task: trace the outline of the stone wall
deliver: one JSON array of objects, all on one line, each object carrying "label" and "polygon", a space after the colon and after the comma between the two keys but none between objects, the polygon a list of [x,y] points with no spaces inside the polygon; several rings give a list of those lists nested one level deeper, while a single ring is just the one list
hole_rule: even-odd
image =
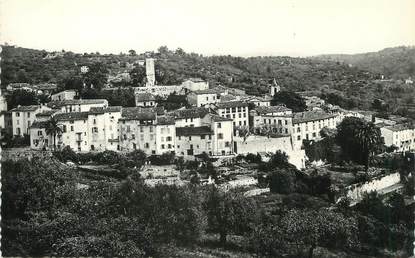
[{"label": "stone wall", "polygon": [[237,137],[234,139],[236,148],[235,151],[238,154],[246,154],[250,153],[255,154],[263,152],[274,153],[279,150],[284,152],[288,155],[290,163],[294,165],[299,169],[304,168],[306,156],[305,155],[305,151],[297,148],[292,144],[291,137],[289,136],[274,138],[270,138],[263,136],[259,136],[253,135],[248,137],[245,141],[241,138]]},{"label": "stone wall", "polygon": [[369,193],[375,191],[379,192],[380,191],[384,189],[392,186],[399,183],[400,181],[400,174],[398,173],[394,173],[381,177],[379,177],[367,182],[355,184],[351,185],[346,188],[346,196],[351,199],[351,202],[354,203],[361,201],[365,193]]},{"label": "stone wall", "polygon": [[30,160],[34,157],[52,157],[52,152],[50,151],[43,151],[31,150],[27,148],[15,148],[11,149],[2,149],[1,152],[1,160],[4,161],[10,159],[15,160],[15,161],[20,159],[27,158]]}]

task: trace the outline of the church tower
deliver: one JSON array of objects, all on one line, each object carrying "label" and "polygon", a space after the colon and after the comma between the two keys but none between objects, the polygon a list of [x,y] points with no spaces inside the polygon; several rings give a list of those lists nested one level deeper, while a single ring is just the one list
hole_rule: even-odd
[{"label": "church tower", "polygon": [[272,97],[277,93],[280,92],[281,88],[280,87],[277,83],[274,77],[272,84],[270,86],[270,92],[269,92]]},{"label": "church tower", "polygon": [[156,85],[155,84],[155,70],[154,63],[155,59],[151,58],[146,58],[146,62],[145,60],[146,66],[146,80],[147,78],[146,86],[149,87]]}]

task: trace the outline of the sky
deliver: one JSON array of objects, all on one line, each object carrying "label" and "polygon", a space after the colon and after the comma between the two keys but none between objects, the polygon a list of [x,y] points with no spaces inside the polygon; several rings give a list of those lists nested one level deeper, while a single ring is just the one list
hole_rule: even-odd
[{"label": "sky", "polygon": [[181,48],[188,52],[193,52],[208,55],[264,56],[273,55],[306,56],[322,54],[342,53],[347,54],[377,51],[387,47],[407,45],[415,45],[415,0],[218,0],[0,0],[0,42],[24,47],[54,51],[63,50],[76,52],[127,53],[131,48],[140,53],[147,51],[156,51],[158,47],[164,45],[171,49]]}]

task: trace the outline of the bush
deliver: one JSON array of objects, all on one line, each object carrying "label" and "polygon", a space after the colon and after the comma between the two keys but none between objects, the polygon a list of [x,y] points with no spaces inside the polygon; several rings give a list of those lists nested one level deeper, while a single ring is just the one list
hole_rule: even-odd
[{"label": "bush", "polygon": [[78,154],[73,151],[70,147],[71,146],[65,146],[62,150],[54,151],[53,154],[58,160],[65,163],[65,162],[70,161],[77,163],[78,163],[80,159]]},{"label": "bush", "polygon": [[156,165],[170,165],[174,163],[175,159],[175,154],[171,152],[167,152],[169,153],[164,153],[161,155],[153,155],[149,157],[151,164]]}]

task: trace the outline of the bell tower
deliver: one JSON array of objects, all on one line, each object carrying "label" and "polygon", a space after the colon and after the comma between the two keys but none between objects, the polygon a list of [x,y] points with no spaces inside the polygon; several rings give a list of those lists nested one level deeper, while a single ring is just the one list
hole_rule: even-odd
[{"label": "bell tower", "polygon": [[274,97],[273,96],[277,93],[280,92],[281,88],[280,87],[277,83],[274,77],[272,84],[270,86],[270,93],[269,91],[270,96]]},{"label": "bell tower", "polygon": [[146,80],[147,78],[146,86],[149,87],[154,86],[155,84],[155,70],[154,63],[155,59],[151,58],[146,58],[145,65],[146,63]]}]

